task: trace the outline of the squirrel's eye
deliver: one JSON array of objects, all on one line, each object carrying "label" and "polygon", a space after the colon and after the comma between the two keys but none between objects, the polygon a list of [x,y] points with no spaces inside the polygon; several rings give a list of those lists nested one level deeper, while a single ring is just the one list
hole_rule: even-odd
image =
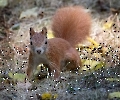
[{"label": "squirrel's eye", "polygon": [[32,42],[29,43],[32,45]]},{"label": "squirrel's eye", "polygon": [[47,41],[44,43],[47,44]]}]

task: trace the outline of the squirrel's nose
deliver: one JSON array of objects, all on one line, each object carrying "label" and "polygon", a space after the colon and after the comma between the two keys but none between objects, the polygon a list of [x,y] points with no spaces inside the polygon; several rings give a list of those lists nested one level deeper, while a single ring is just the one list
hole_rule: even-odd
[{"label": "squirrel's nose", "polygon": [[40,54],[41,52],[41,50],[37,50],[37,53]]}]

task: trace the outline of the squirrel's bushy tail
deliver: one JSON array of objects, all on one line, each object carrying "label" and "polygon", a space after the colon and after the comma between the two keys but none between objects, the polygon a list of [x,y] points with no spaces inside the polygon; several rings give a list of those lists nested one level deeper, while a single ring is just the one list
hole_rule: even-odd
[{"label": "squirrel's bushy tail", "polygon": [[61,8],[58,10],[57,11],[53,17],[52,28],[53,33],[55,37],[62,38],[66,40],[74,47],[79,43],[81,43],[86,37],[87,36],[89,35],[91,26],[91,18],[89,14],[85,12],[84,8],[77,6],[73,7],[67,7]]}]

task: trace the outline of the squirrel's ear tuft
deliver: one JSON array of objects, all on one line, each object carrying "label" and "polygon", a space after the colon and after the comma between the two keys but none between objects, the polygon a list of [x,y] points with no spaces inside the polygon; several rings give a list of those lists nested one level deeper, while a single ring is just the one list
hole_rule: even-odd
[{"label": "squirrel's ear tuft", "polygon": [[33,28],[31,26],[30,28],[30,36],[34,35],[35,32]]},{"label": "squirrel's ear tuft", "polygon": [[47,35],[47,28],[45,27],[43,27],[41,33]]}]

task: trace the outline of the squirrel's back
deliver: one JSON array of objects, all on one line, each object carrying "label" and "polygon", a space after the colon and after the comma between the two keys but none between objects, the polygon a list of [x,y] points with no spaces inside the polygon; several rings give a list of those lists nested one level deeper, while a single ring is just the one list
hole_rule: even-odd
[{"label": "squirrel's back", "polygon": [[81,43],[86,37],[87,36],[89,35],[91,26],[91,19],[90,15],[86,12],[85,13],[85,9],[79,6],[74,6],[76,7],[66,7],[58,9],[53,17],[52,28],[53,33],[55,37],[62,38],[66,40],[74,47],[79,43]]}]

